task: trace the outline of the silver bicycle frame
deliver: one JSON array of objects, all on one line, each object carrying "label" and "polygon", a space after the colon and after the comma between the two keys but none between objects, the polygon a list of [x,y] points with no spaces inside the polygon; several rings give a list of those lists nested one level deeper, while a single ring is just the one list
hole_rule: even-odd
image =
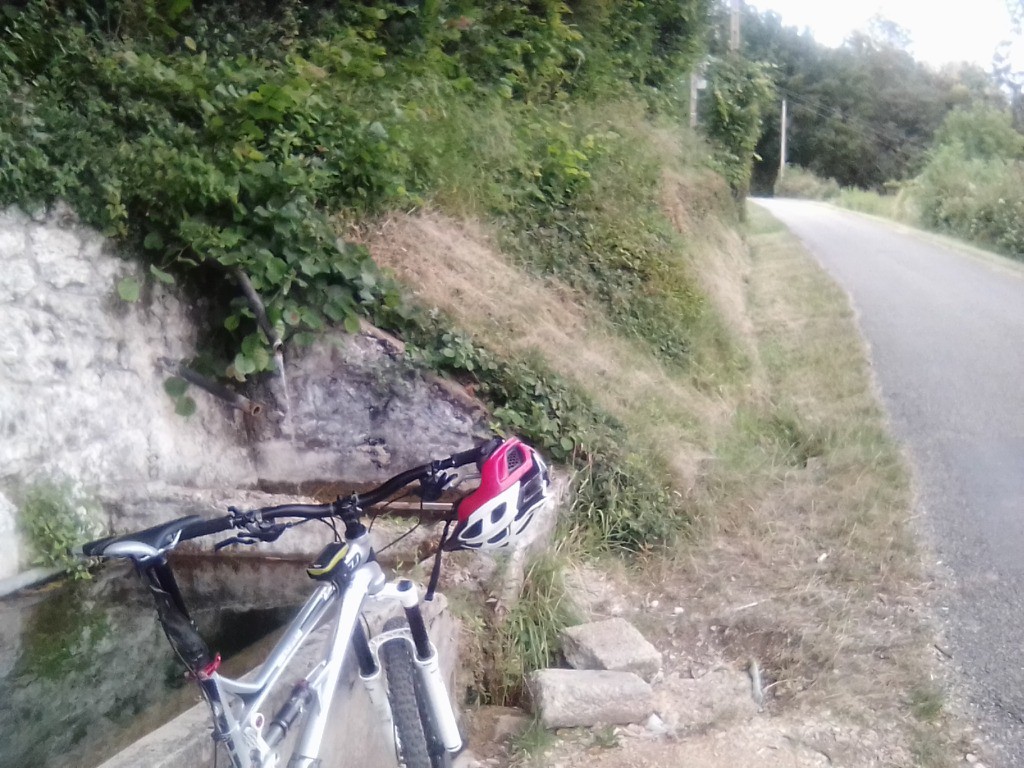
[{"label": "silver bicycle frame", "polygon": [[[409,584],[388,582],[377,562],[370,560],[369,535],[349,541],[343,563],[336,567],[347,569],[348,575],[340,588],[335,581],[321,582],[288,627],[283,636],[250,680],[231,679],[214,672],[204,682],[214,684],[217,695],[207,697],[212,708],[218,738],[225,746],[234,768],[273,768],[278,765],[280,744],[272,747],[265,741],[267,718],[261,710],[270,692],[305,641],[333,612],[335,616],[325,658],[305,676],[311,697],[287,768],[314,768],[318,763],[318,756],[345,658],[366,599],[399,601],[405,609],[419,605],[418,591]],[[413,649],[413,658],[443,743],[448,752],[457,752],[463,745],[439,667],[436,649],[431,644],[431,656],[420,660]],[[370,647],[377,663],[375,675],[361,677],[373,706],[387,733],[395,733],[382,676],[377,650],[383,642],[400,636],[412,645],[408,628],[402,628],[373,638]]]}]

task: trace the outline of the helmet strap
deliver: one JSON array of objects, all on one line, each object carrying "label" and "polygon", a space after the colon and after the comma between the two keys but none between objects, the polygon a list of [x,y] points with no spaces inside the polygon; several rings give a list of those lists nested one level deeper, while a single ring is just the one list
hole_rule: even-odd
[{"label": "helmet strap", "polygon": [[445,525],[438,545],[430,578],[424,600],[432,602],[439,579],[444,545],[447,541],[451,524],[450,518],[445,521]]}]

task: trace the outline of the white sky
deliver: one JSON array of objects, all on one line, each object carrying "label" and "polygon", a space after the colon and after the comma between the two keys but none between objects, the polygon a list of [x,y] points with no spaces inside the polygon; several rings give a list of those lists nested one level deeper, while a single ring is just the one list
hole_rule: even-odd
[{"label": "white sky", "polygon": [[1014,37],[1005,0],[868,0],[862,3],[831,0],[746,0],[747,4],[761,10],[774,10],[781,16],[784,25],[810,29],[815,40],[827,46],[836,47],[855,29],[866,29],[868,20],[878,13],[897,23],[909,32],[911,39],[911,52],[918,60],[937,66],[947,62],[968,61],[990,70],[993,53],[1000,42]]}]

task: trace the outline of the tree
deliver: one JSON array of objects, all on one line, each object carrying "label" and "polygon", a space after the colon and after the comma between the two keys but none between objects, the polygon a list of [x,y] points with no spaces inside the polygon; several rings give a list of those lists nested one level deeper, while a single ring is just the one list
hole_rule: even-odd
[{"label": "tree", "polygon": [[[846,185],[881,189],[886,182],[907,178],[921,169],[933,136],[947,113],[955,107],[997,101],[991,79],[976,68],[961,68],[939,72],[914,60],[907,50],[910,36],[898,25],[881,17],[874,18],[867,32],[856,32],[837,50],[820,45],[807,32],[784,26],[777,14],[746,9],[743,21],[745,56],[767,64],[777,87],[779,99],[786,98],[789,109],[788,160]],[[779,121],[768,121],[756,152],[761,159],[754,168],[753,189],[762,192],[771,191],[779,164]]]},{"label": "tree", "polygon": [[957,108],[948,114],[936,134],[935,143],[937,147],[956,147],[967,160],[1020,159],[1024,156],[1024,136],[1013,128],[1011,114],[1008,110],[980,104],[971,108]]}]

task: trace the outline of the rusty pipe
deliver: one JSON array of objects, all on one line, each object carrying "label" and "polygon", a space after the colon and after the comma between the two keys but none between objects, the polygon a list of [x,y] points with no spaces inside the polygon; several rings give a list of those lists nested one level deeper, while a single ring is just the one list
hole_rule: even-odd
[{"label": "rusty pipe", "polygon": [[263,411],[263,405],[248,398],[232,390],[216,381],[202,375],[182,364],[175,366],[171,365],[173,372],[184,380],[226,403],[230,406],[253,416],[259,416]]},{"label": "rusty pipe", "polygon": [[283,346],[283,342],[270,322],[262,299],[253,286],[247,274],[239,268],[235,273],[236,278],[257,320],[258,325],[265,333],[273,351],[277,353]]}]

